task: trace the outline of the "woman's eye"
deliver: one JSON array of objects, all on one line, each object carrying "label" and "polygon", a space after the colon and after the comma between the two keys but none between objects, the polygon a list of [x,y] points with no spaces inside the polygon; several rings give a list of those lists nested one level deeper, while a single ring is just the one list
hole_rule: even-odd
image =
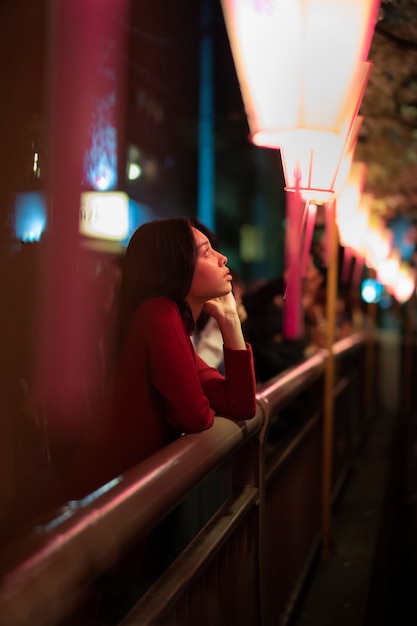
[{"label": "woman's eye", "polygon": [[207,256],[209,256],[211,252],[210,249],[211,248],[206,248],[204,251],[204,255]]}]

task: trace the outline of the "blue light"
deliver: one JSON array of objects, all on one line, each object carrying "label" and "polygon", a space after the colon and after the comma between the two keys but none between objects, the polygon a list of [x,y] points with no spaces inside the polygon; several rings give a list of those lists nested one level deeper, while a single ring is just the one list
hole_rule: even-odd
[{"label": "blue light", "polygon": [[23,192],[16,194],[15,211],[15,233],[17,239],[26,242],[32,242],[39,241],[45,229],[47,217],[46,203],[46,199],[44,194],[40,192]]},{"label": "blue light", "polygon": [[117,159],[118,140],[117,133],[116,96],[116,73],[113,67],[114,59],[110,53],[110,57],[104,56],[99,71],[103,80],[97,90],[91,120],[89,132],[89,144],[86,149],[83,166],[83,172],[84,182],[92,189],[98,191],[116,190],[118,182]]},{"label": "blue light", "polygon": [[84,173],[85,179],[89,186],[98,191],[105,191],[114,190],[117,185],[117,136],[116,129],[109,124],[105,126],[95,128],[91,138],[91,146],[86,152],[84,160]]},{"label": "blue light", "polygon": [[379,305],[382,309],[388,309],[391,307],[393,300],[389,293],[385,293],[381,298]]},{"label": "blue light", "polygon": [[363,300],[369,304],[372,303],[376,303],[380,301],[383,295],[384,291],[383,285],[374,279],[367,279],[362,282],[361,291],[361,296]]},{"label": "blue light", "polygon": [[402,259],[407,261],[411,260],[416,244],[416,233],[411,221],[408,217],[400,215],[392,219],[388,222],[388,226],[393,233],[393,247],[399,249]]},{"label": "blue light", "polygon": [[123,243],[125,245],[127,245],[132,235],[137,228],[144,223],[151,221],[160,217],[150,206],[137,202],[130,198],[129,199],[129,231],[128,235]]}]

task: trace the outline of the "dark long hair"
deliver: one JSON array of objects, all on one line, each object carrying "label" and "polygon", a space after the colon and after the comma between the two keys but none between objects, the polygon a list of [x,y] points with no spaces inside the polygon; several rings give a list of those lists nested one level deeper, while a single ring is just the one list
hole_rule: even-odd
[{"label": "dark long hair", "polygon": [[155,220],[139,227],[132,236],[127,247],[123,266],[119,299],[118,322],[118,338],[119,348],[125,336],[128,326],[135,311],[140,303],[149,298],[161,296],[166,296],[172,299],[177,305],[181,313],[188,311],[191,318],[191,313],[185,299],[190,289],[197,260],[197,250],[190,222],[187,218],[179,217]]}]

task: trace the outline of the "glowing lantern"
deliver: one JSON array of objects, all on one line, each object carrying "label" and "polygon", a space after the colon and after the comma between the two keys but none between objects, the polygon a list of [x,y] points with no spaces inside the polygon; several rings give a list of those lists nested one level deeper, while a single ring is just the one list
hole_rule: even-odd
[{"label": "glowing lantern", "polygon": [[[288,226],[286,237],[286,264],[293,277],[296,272],[288,263],[295,263],[300,271],[302,266],[294,250],[296,243],[290,240],[297,232],[301,234],[299,205],[300,197],[316,202],[326,200],[333,193],[338,169],[349,141],[371,69],[371,64],[366,61],[372,38],[380,0],[221,0],[224,17],[249,126],[251,140],[256,145],[280,150],[287,190],[295,192],[296,199],[287,202]],[[300,306],[300,290],[287,284],[289,306],[285,310],[284,319],[294,316],[297,320]],[[285,336],[297,337],[303,333],[301,325],[290,323],[291,329]]]},{"label": "glowing lantern", "polygon": [[339,217],[337,222],[339,230],[341,245],[349,247],[361,254],[363,250],[363,245],[366,231],[368,224],[368,213],[359,207],[358,209],[348,216]]},{"label": "glowing lantern", "polygon": [[348,177],[345,183],[339,193],[336,200],[336,209],[337,215],[342,215],[354,211],[359,205],[361,196],[363,191],[367,173],[367,167],[365,163],[359,162],[353,162],[350,169]]},{"label": "glowing lantern", "polygon": [[393,290],[393,294],[398,302],[403,303],[410,299],[416,288],[415,277],[414,271],[407,264],[403,262],[400,266],[396,278]]},{"label": "glowing lantern", "polygon": [[355,80],[359,63],[366,60],[372,38],[380,1],[369,0],[222,0],[223,12],[253,142],[261,146],[280,147],[281,131],[304,127],[315,129],[338,128],[349,101],[348,88]]},{"label": "glowing lantern", "polygon": [[385,286],[387,290],[398,302],[403,303],[410,299],[416,288],[416,278],[415,271],[405,262],[401,260],[400,252],[396,247],[391,253],[388,259],[386,259],[379,264],[377,271],[378,280]]},{"label": "glowing lantern", "polygon": [[373,197],[369,194],[362,194],[359,206],[350,211],[339,212],[336,219],[339,232],[340,241],[342,245],[352,248],[358,255],[365,256],[366,244],[366,236],[369,224],[370,208]]},{"label": "glowing lantern", "polygon": [[297,187],[304,198],[309,190],[313,190],[312,199],[321,201],[319,194],[332,193],[336,174],[362,99],[372,64],[365,63],[371,42],[380,0],[222,0],[224,16],[249,125],[251,139],[254,144],[274,148],[280,148],[287,188],[293,190]]},{"label": "glowing lantern", "polygon": [[363,250],[363,238],[365,234],[368,222],[368,214],[364,209],[363,205],[370,202],[370,198],[363,198],[362,194],[365,182],[367,171],[367,166],[361,162],[352,162],[348,176],[336,199],[336,221],[341,245],[349,249],[348,256],[354,252],[358,255],[362,256]]},{"label": "glowing lantern", "polygon": [[400,264],[400,254],[398,249],[394,248],[391,252],[389,256],[385,259],[379,262],[376,268],[376,273],[378,281],[385,285],[388,291],[392,292],[395,282],[396,276],[399,270]]},{"label": "glowing lantern", "polygon": [[286,186],[287,190],[294,191],[297,185],[303,198],[321,202],[329,201],[335,190],[339,168],[342,162],[353,133],[355,119],[361,103],[372,66],[368,63],[361,63],[354,83],[348,90],[350,98],[343,111],[336,125],[332,127],[308,127],[300,125],[296,128],[280,133],[280,150]]},{"label": "glowing lantern", "polygon": [[393,233],[384,225],[380,216],[373,214],[370,218],[365,240],[366,259],[366,263],[368,267],[376,268],[380,260],[382,260],[388,257],[392,249]]}]

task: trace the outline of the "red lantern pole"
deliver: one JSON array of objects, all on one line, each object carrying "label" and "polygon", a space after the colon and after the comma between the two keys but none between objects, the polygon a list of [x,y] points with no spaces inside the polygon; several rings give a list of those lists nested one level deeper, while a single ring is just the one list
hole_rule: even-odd
[{"label": "red lantern pole", "polygon": [[285,244],[285,264],[287,276],[287,285],[285,294],[283,324],[283,332],[284,336],[290,339],[298,339],[302,337],[304,332],[304,328],[301,298],[302,300],[302,274],[300,246],[300,238],[302,215],[302,205],[301,198],[298,192],[286,192],[287,208],[287,224]]},{"label": "red lantern pole", "polygon": [[352,248],[346,245],[343,249],[343,262],[342,269],[341,280],[343,284],[348,284],[350,281],[350,277],[352,268],[353,256]]},{"label": "red lantern pole", "polygon": [[317,205],[312,202],[308,202],[305,209],[306,215],[305,222],[306,220],[305,228],[303,250],[302,266],[301,269],[303,278],[306,273],[308,264],[308,260],[310,255],[311,250],[311,246],[315,224],[316,217],[317,211]]}]

